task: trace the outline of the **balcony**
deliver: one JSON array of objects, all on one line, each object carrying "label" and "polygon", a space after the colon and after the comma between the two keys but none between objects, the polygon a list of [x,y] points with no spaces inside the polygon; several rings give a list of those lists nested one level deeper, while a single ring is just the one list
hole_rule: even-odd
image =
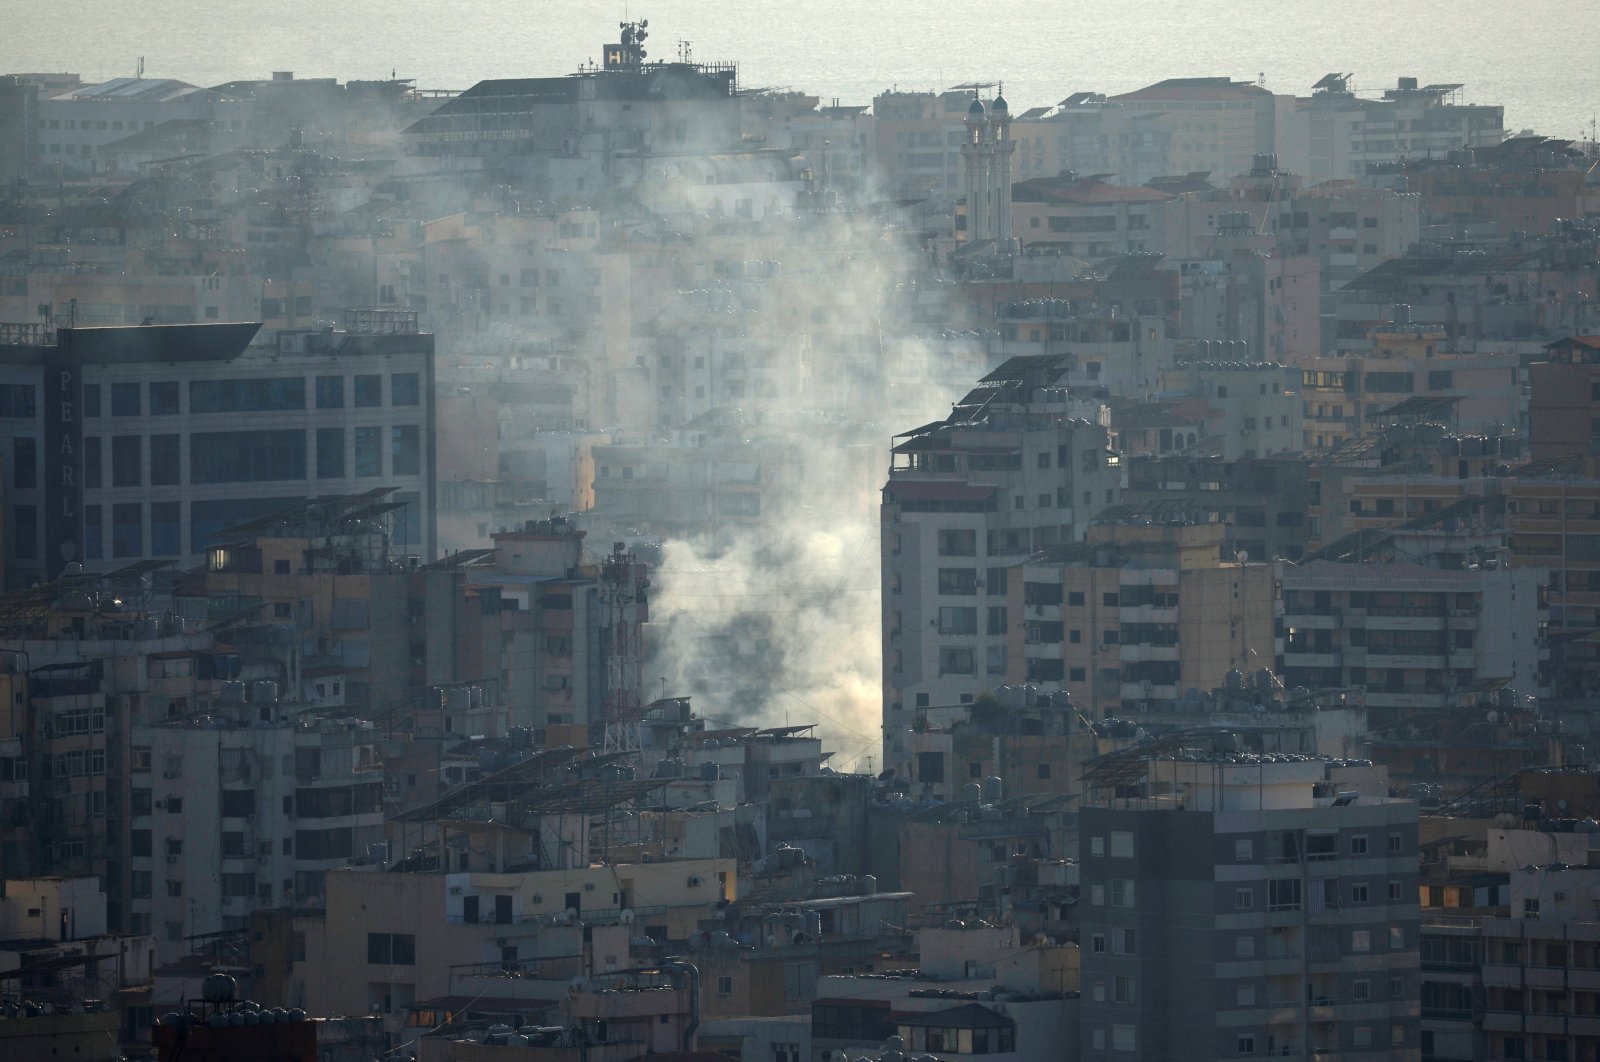
[{"label": "balcony", "polygon": [[1522,968],[1518,966],[1497,964],[1485,964],[1482,968],[1483,982],[1486,987],[1499,987],[1518,988],[1523,987]]},{"label": "balcony", "polygon": [[1563,967],[1537,966],[1529,966],[1524,969],[1524,982],[1527,987],[1543,989],[1563,988],[1567,987],[1567,970]]}]

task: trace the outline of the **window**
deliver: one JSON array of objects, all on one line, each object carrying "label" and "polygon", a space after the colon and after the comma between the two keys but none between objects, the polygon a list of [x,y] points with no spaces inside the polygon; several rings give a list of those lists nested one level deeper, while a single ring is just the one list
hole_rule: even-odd
[{"label": "window", "polygon": [[1239,1035],[1236,1040],[1236,1054],[1243,1055],[1247,1055],[1255,1053],[1255,1037],[1248,1035]]},{"label": "window", "polygon": [[149,383],[149,402],[151,415],[176,415],[180,413],[180,393],[179,384],[175,381],[161,381]]},{"label": "window", "polygon": [[177,880],[167,880],[167,895],[170,897],[181,897],[183,893],[182,882]]},{"label": "window", "polygon": [[37,507],[32,505],[16,505],[11,507],[13,512],[14,533],[14,551],[17,558],[26,560],[37,559],[38,552]]},{"label": "window", "polygon": [[112,438],[112,487],[137,487],[143,485],[142,464],[142,438],[138,436],[117,436]]},{"label": "window", "polygon": [[1249,862],[1253,860],[1253,840],[1249,839],[1240,839],[1235,841],[1235,860],[1239,862]]},{"label": "window", "polygon": [[318,479],[332,479],[343,478],[345,474],[344,429],[340,428],[322,428],[316,430],[316,474]]},{"label": "window", "polygon": [[727,975],[719,975],[717,979],[716,988],[717,994],[723,996],[727,996],[731,995],[733,990],[732,977]]},{"label": "window", "polygon": [[969,648],[940,648],[939,653],[939,674],[944,675],[962,675],[975,673],[975,656],[973,650]]},{"label": "window", "polygon": [[1235,911],[1247,911],[1253,909],[1254,903],[1254,895],[1252,888],[1235,888]]},{"label": "window", "polygon": [[1137,953],[1137,929],[1132,927],[1119,927],[1113,929],[1111,938],[1112,952],[1118,955],[1133,955]]},{"label": "window", "polygon": [[1387,887],[1387,891],[1388,901],[1392,903],[1401,901],[1402,897],[1402,886],[1400,882],[1396,881],[1389,881]]},{"label": "window", "polygon": [[1113,1025],[1112,1030],[1112,1046],[1113,1050],[1125,1052],[1132,1052],[1136,1050],[1136,1031],[1134,1025]]},{"label": "window", "polygon": [[150,482],[152,486],[177,485],[180,481],[180,447],[179,436],[175,434],[150,435]]},{"label": "window", "polygon": [[1239,959],[1249,959],[1254,957],[1255,951],[1255,939],[1251,936],[1241,936],[1235,939],[1235,957]]},{"label": "window", "polygon": [[391,430],[391,474],[396,476],[407,475],[416,475],[420,473],[420,439],[419,428],[413,424],[409,426],[394,426]]},{"label": "window", "polygon": [[1121,908],[1130,908],[1134,906],[1135,884],[1132,880],[1124,879],[1111,879],[1110,886],[1111,906]]},{"label": "window", "polygon": [[1115,975],[1112,980],[1112,1001],[1119,1003],[1136,1003],[1135,979],[1130,975]]},{"label": "window", "polygon": [[1367,883],[1358,883],[1351,886],[1351,899],[1353,903],[1363,904],[1368,902],[1369,894],[1369,889]]},{"label": "window", "polygon": [[305,406],[305,380],[299,377],[191,381],[189,385],[190,414],[282,411],[303,410]]},{"label": "window", "polygon": [[942,556],[974,556],[976,552],[976,530],[944,529],[938,531],[937,537],[938,553]]},{"label": "window", "polygon": [[1368,851],[1368,837],[1365,835],[1355,835],[1350,838],[1350,850],[1352,855],[1365,855]]},{"label": "window", "polygon": [[1371,951],[1371,934],[1369,930],[1353,930],[1351,937],[1351,951],[1355,953],[1367,953]]},{"label": "window", "polygon": [[33,437],[18,437],[13,440],[13,485],[18,489],[34,489],[37,485],[37,443]]},{"label": "window", "polygon": [[1389,929],[1389,946],[1390,950],[1404,950],[1405,946],[1405,932],[1403,928],[1399,926],[1391,926]]},{"label": "window", "polygon": [[1355,1001],[1368,1001],[1371,997],[1371,982],[1367,979],[1357,979],[1352,984],[1352,999]]},{"label": "window", "polygon": [[150,552],[152,556],[181,556],[181,522],[180,503],[173,501],[167,502],[152,502],[150,509]]},{"label": "window", "polygon": [[143,556],[142,507],[140,503],[120,503],[112,506],[112,556],[117,559]]},{"label": "window", "polygon": [[1372,1029],[1369,1027],[1356,1027],[1353,1031],[1353,1046],[1359,1049],[1369,1049],[1372,1045]]},{"label": "window", "polygon": [[368,963],[375,965],[416,965],[416,943],[414,934],[388,933],[368,933]]},{"label": "window", "polygon": [[396,373],[391,376],[391,405],[396,406],[416,406],[420,404],[420,378],[418,373]]},{"label": "window", "polygon": [[98,436],[86,436],[83,440],[84,466],[83,476],[85,488],[100,488],[102,484],[102,439]]},{"label": "window", "polygon": [[190,441],[190,483],[195,484],[214,484],[287,480],[304,480],[306,471],[305,432],[298,429],[194,433]]},{"label": "window", "polygon": [[1110,855],[1115,858],[1132,858],[1134,854],[1134,838],[1132,833],[1128,831],[1114,831],[1110,832]]},{"label": "window", "polygon": [[1399,833],[1390,833],[1388,836],[1388,852],[1391,854],[1398,854],[1403,852],[1403,836]]},{"label": "window", "polygon": [[938,629],[941,634],[973,635],[977,633],[977,607],[940,607],[938,615]]},{"label": "window", "polygon": [[116,417],[137,416],[141,415],[141,406],[140,385],[135,382],[119,382],[110,384],[110,400],[111,416]]},{"label": "window", "polygon": [[354,475],[358,477],[377,477],[382,475],[381,428],[368,426],[354,428]]},{"label": "window", "polygon": [[378,375],[356,375],[354,379],[354,404],[356,408],[365,408],[378,407],[382,405],[382,377]]},{"label": "window", "polygon": [[1301,908],[1302,883],[1299,878],[1291,879],[1276,879],[1269,881],[1269,911],[1297,910]]},{"label": "window", "polygon": [[943,595],[962,596],[976,595],[976,569],[968,568],[940,568],[938,572],[938,592]]},{"label": "window", "polygon": [[1255,1007],[1256,999],[1255,985],[1246,983],[1235,986],[1236,1007]]},{"label": "window", "polygon": [[344,378],[340,376],[318,376],[315,381],[315,400],[317,409],[340,409],[345,407],[344,390]]}]

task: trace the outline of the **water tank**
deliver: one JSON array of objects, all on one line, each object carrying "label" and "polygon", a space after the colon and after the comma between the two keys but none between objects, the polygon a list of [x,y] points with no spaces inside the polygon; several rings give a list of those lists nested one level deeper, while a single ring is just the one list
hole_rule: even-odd
[{"label": "water tank", "polygon": [[445,691],[445,709],[453,714],[467,711],[470,706],[470,693],[468,687],[456,686]]},{"label": "water tank", "polygon": [[992,775],[982,781],[982,798],[985,803],[993,804],[998,802],[1002,799],[1003,791],[1002,779],[998,776]]},{"label": "water tank", "polygon": [[278,685],[276,681],[270,680],[256,680],[251,683],[250,698],[252,703],[265,704],[277,703],[278,698]]},{"label": "water tank", "polygon": [[239,704],[245,702],[246,684],[241,681],[227,681],[221,685],[218,696],[219,702],[225,704]]},{"label": "water tank", "polygon": [[982,799],[982,787],[979,783],[973,782],[969,782],[963,786],[963,801],[974,804],[979,803]]},{"label": "water tank", "polygon": [[1409,304],[1394,304],[1392,308],[1391,317],[1393,324],[1401,326],[1408,326],[1412,324],[1411,307]]},{"label": "water tank", "polygon": [[876,893],[878,888],[878,881],[876,875],[868,874],[863,877],[862,882],[862,890],[864,895],[871,895]]},{"label": "water tank", "polygon": [[222,1003],[234,1001],[237,989],[237,981],[231,976],[220,973],[214,973],[205,978],[202,985],[202,1000],[208,1003]]},{"label": "water tank", "polygon": [[720,769],[718,764],[714,762],[704,762],[699,767],[699,776],[702,781],[709,782],[716,782],[720,780]]}]

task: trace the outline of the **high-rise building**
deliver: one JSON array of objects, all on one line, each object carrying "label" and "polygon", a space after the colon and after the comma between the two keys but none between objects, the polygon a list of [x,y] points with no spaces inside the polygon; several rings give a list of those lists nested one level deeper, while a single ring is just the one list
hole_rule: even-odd
[{"label": "high-rise building", "polygon": [[884,655],[884,733],[886,766],[907,765],[906,738],[917,708],[971,702],[980,691],[1005,682],[1008,568],[1037,551],[1079,540],[1096,511],[1116,501],[1121,488],[1120,458],[1111,448],[1101,405],[1074,397],[1063,384],[1069,359],[1063,356],[1010,358],[956,405],[950,416],[898,436],[881,509]]},{"label": "high-rise building", "polygon": [[273,349],[248,348],[259,326],[251,323],[12,330],[0,343],[0,430],[10,437],[4,559],[7,585],[20,586],[59,575],[69,563],[104,572],[153,558],[194,559],[220,543],[218,535],[317,497],[354,496],[380,486],[393,489],[373,502],[368,518],[386,522],[388,547],[396,556],[430,559],[434,549],[434,337],[418,333],[413,312],[351,312],[343,330],[280,333]]},{"label": "high-rise building", "polygon": [[1308,757],[1239,755],[1192,733],[1102,756],[1086,772],[1087,801],[1080,815],[1082,966],[1081,1058],[1088,1062],[1124,1058],[1148,1060],[1341,1057],[1415,1062],[1420,1059],[1417,805],[1385,797],[1386,783],[1371,770]]}]

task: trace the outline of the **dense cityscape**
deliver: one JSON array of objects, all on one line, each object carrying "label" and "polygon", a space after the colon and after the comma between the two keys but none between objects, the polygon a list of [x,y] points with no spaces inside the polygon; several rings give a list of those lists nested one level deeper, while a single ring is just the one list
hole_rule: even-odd
[{"label": "dense cityscape", "polygon": [[567,74],[481,81],[464,90],[268,71],[210,87],[156,75],[0,74],[0,1058],[149,1062],[864,1062],[1117,1062],[1178,1060],[1600,1061],[1600,143],[1508,128],[1501,106],[1467,102],[1466,86],[1388,71],[1381,87],[1337,71],[1291,92],[1221,74],[1024,103],[995,79],[848,101],[742,83],[738,57],[710,60],[624,20]]}]

